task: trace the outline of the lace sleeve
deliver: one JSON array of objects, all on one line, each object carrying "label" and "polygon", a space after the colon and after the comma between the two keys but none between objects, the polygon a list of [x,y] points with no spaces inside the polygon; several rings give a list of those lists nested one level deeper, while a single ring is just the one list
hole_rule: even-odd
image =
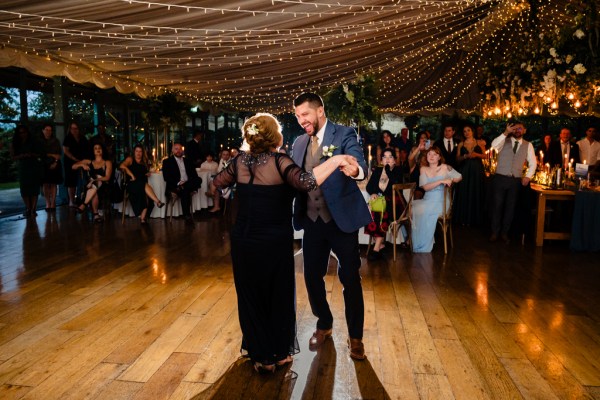
[{"label": "lace sleeve", "polygon": [[217,188],[225,188],[231,186],[235,183],[236,179],[236,160],[233,160],[220,172],[215,176],[212,182]]},{"label": "lace sleeve", "polygon": [[296,189],[302,191],[313,191],[318,187],[315,176],[312,172],[307,172],[297,165],[294,162],[289,156],[281,154],[277,160],[278,167],[282,177],[283,177],[284,181]]}]

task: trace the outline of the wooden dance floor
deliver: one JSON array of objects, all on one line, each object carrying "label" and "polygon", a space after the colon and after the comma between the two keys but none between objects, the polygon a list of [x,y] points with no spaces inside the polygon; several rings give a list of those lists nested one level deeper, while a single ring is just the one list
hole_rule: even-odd
[{"label": "wooden dance floor", "polygon": [[257,375],[248,361],[239,357],[240,337],[235,293],[230,264],[229,217],[197,216],[195,226],[186,225],[183,220],[152,220],[143,228],[136,219],[127,219],[123,226],[118,216],[96,225],[63,208],[51,219],[43,210],[35,220],[4,218],[0,223],[0,399],[504,399],[600,399],[600,263],[598,254],[571,254],[567,242],[550,242],[538,249],[530,237],[527,244],[488,243],[484,229],[454,227],[455,248],[445,257],[440,239],[432,254],[413,255],[402,251],[396,263],[391,260],[368,263],[363,255],[362,275],[366,308],[365,343],[368,360],[353,362],[348,356],[342,292],[332,258],[327,282],[334,318],[334,336],[317,352],[310,352],[307,344],[316,323],[310,311],[302,276],[302,254],[296,256],[298,336],[301,351],[290,365],[271,375]]}]

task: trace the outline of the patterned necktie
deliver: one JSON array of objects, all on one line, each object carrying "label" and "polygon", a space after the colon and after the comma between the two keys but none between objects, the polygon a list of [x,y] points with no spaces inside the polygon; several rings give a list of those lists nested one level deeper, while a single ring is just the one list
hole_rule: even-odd
[{"label": "patterned necktie", "polygon": [[519,143],[519,141],[515,140],[514,142],[513,149],[513,153],[516,154]]},{"label": "patterned necktie", "polygon": [[311,153],[313,156],[316,155],[317,152],[319,148],[318,138],[316,135],[311,137],[312,144],[311,145]]}]

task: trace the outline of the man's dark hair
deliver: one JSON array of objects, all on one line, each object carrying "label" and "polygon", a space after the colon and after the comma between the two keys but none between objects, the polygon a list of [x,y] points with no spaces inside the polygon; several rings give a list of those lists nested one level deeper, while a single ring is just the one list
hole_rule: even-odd
[{"label": "man's dark hair", "polygon": [[317,107],[323,107],[324,105],[322,98],[318,95],[314,93],[309,92],[305,92],[295,98],[293,102],[293,106],[296,107],[306,102],[309,102],[312,106]]}]

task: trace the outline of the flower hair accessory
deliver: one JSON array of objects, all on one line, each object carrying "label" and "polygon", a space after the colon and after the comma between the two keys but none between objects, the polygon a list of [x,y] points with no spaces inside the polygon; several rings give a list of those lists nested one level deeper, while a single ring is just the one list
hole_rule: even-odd
[{"label": "flower hair accessory", "polygon": [[258,134],[259,132],[259,130],[255,123],[250,125],[250,126],[246,128],[246,132],[247,134],[252,136]]},{"label": "flower hair accessory", "polygon": [[323,146],[322,157],[327,158],[332,157],[335,150],[339,148],[333,145],[329,145],[331,146]]}]

